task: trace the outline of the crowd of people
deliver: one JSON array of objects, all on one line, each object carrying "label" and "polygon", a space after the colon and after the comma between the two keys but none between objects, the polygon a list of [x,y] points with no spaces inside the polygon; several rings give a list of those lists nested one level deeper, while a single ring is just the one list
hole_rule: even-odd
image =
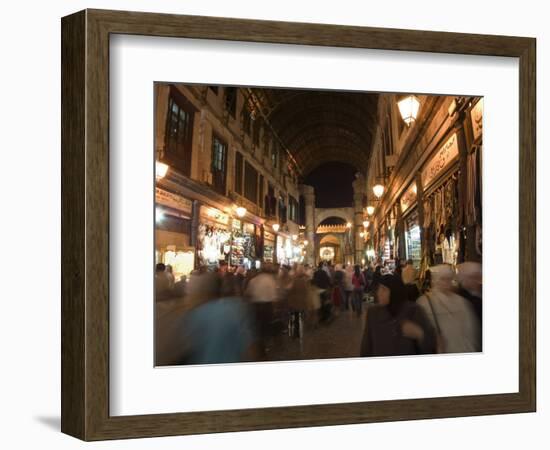
[{"label": "crowd of people", "polygon": [[[264,263],[260,269],[245,270],[244,266],[230,267],[224,260],[215,269],[199,268],[186,279],[175,280],[170,266],[158,264],[156,268],[155,287],[157,309],[156,338],[156,365],[199,364],[270,360],[270,344],[278,337],[303,338],[305,333],[322,326],[330,327],[335,318],[347,311],[364,331],[357,356],[384,356],[441,353],[481,352],[481,264],[472,262],[460,264],[455,268],[446,264],[430,267],[428,285],[422,283],[412,262],[396,263],[392,267],[383,264],[345,265],[322,262],[316,267],[298,264],[291,266]],[[168,314],[159,314],[163,303],[175,305]]]}]

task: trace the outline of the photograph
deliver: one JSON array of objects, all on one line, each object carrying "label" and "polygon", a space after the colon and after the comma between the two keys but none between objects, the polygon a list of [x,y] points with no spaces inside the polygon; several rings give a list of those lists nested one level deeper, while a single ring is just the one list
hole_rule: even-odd
[{"label": "photograph", "polygon": [[154,366],[172,366],[373,357],[389,357],[482,352],[482,192],[483,96],[403,92],[378,92],[154,82],[154,148],[151,153],[155,171],[154,238],[151,273],[154,278]]},{"label": "photograph", "polygon": [[[376,24],[358,21],[343,22],[333,14],[317,23],[309,10],[301,17],[240,16],[233,3],[205,14],[89,9],[63,14],[61,21],[61,118],[48,129],[61,144],[61,170],[39,170],[60,177],[60,239],[61,346],[60,365],[61,432],[85,441],[162,437],[178,446],[178,436],[226,433],[253,437],[259,431],[320,427],[313,434],[368,428],[370,442],[387,445],[388,427],[408,431],[394,433],[402,447],[425,440],[427,420],[444,419],[440,435],[456,435],[468,423],[486,432],[488,446],[496,434],[518,447],[526,434],[504,436],[501,431],[540,428],[536,379],[541,364],[537,322],[537,217],[537,107],[538,39],[530,21],[494,21],[478,8],[458,9],[454,27],[421,12],[407,7],[404,22],[391,17]],[[12,186],[21,186],[30,164],[25,160],[11,166]],[[23,202],[15,195],[18,207],[40,207],[44,202]],[[12,214],[19,228],[36,224]],[[481,442],[474,431],[457,435]],[[363,442],[352,437],[334,441]]]}]

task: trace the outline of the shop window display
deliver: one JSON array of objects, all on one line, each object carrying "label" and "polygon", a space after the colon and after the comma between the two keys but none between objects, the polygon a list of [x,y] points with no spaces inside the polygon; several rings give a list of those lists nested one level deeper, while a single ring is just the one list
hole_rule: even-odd
[{"label": "shop window display", "polygon": [[199,235],[198,233],[199,243],[198,255],[200,265],[205,266],[216,266],[220,260],[226,260],[230,250],[231,233],[224,229],[209,225],[201,224],[199,227]]}]

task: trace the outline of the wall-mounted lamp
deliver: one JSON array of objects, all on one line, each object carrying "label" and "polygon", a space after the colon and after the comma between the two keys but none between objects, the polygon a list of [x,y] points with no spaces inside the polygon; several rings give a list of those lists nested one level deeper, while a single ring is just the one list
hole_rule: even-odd
[{"label": "wall-mounted lamp", "polygon": [[408,127],[416,120],[420,106],[420,102],[417,96],[411,94],[399,100],[397,104],[402,118]]}]

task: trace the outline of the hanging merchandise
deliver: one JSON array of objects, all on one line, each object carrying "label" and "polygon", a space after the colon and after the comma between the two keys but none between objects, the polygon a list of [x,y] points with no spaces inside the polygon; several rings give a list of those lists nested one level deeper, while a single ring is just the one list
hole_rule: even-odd
[{"label": "hanging merchandise", "polygon": [[231,238],[231,234],[227,230],[210,225],[200,223],[198,231],[198,254],[200,266],[216,266],[220,260],[226,260],[229,253],[229,243]]},{"label": "hanging merchandise", "polygon": [[163,257],[163,263],[172,267],[172,272],[176,280],[178,280],[183,276],[187,276],[193,271],[194,267],[194,257],[195,255],[193,249],[189,249],[184,251],[175,249],[175,245],[173,249],[171,248],[164,252]]},{"label": "hanging merchandise", "polygon": [[237,266],[242,265],[248,268],[252,267],[253,263],[257,258],[256,244],[255,229],[253,224],[245,223],[241,226],[241,222],[235,219],[233,222],[233,229],[231,247],[231,255],[230,262],[232,266]]},{"label": "hanging merchandise", "polygon": [[275,235],[264,230],[264,239],[263,254],[263,258],[264,262],[268,262],[270,263],[274,262],[275,252]]},{"label": "hanging merchandise", "polygon": [[416,210],[414,210],[404,219],[405,231],[405,249],[406,259],[412,260],[415,267],[419,269],[421,258],[421,233],[418,218],[418,214]]},{"label": "hanging merchandise", "polygon": [[424,200],[423,204],[424,216],[424,222],[422,225],[425,229],[429,228],[430,224],[432,223],[433,213],[432,197],[429,197]]},{"label": "hanging merchandise", "polygon": [[481,146],[475,146],[472,152],[468,155],[467,164],[467,176],[466,203],[465,207],[466,211],[466,224],[472,226],[481,223],[481,201],[482,197],[480,180],[481,168]]},{"label": "hanging merchandise", "polygon": [[457,249],[456,240],[453,234],[449,237],[444,237],[440,243],[441,251],[442,263],[447,264],[455,265],[456,263]]}]

